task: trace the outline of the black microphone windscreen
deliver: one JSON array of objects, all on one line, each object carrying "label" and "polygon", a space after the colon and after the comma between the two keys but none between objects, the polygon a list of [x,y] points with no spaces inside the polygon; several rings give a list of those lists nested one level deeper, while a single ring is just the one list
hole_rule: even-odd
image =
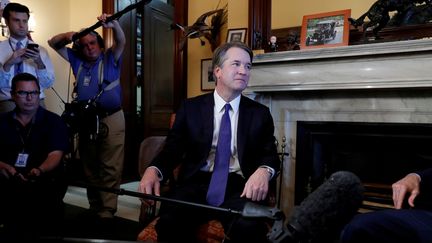
[{"label": "black microphone windscreen", "polygon": [[330,235],[338,234],[340,230],[357,212],[362,203],[364,188],[359,178],[353,173],[346,171],[340,171],[334,173],[321,185],[304,199],[302,203],[294,209],[291,215],[288,219],[288,228],[294,228],[303,240],[322,242],[326,242],[324,239]]}]

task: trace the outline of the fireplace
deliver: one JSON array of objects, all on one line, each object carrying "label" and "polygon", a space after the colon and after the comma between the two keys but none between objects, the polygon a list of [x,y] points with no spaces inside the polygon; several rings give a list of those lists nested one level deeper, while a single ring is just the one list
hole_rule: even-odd
[{"label": "fireplace", "polygon": [[295,204],[299,204],[304,198],[334,172],[340,170],[346,170],[355,173],[365,185],[365,207],[369,208],[392,205],[391,196],[391,184],[398,180],[407,174],[414,171],[427,168],[432,165],[432,124],[384,123],[356,122],[329,122],[297,121],[297,142],[295,180]]},{"label": "fireplace", "polygon": [[[275,124],[275,135],[280,144],[286,138],[286,150],[289,154],[283,162],[283,168],[281,188],[281,207],[287,216],[305,194],[318,184],[324,176],[337,169],[354,169],[371,188],[389,191],[388,187],[397,177],[409,172],[413,166],[421,168],[426,162],[413,162],[412,156],[423,156],[420,152],[427,150],[420,141],[427,140],[427,144],[432,144],[427,134],[432,134],[432,69],[432,40],[413,40],[385,43],[271,53],[260,55],[255,58],[249,87],[244,94],[266,105],[270,108]],[[314,162],[318,165],[313,173],[310,169]],[[349,138],[354,141],[350,144],[344,141]],[[312,152],[304,152],[307,147]]]}]

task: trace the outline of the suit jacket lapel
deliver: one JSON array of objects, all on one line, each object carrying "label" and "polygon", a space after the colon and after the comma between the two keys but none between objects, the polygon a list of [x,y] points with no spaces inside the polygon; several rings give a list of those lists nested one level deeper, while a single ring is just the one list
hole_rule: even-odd
[{"label": "suit jacket lapel", "polygon": [[213,125],[214,117],[214,100],[213,93],[211,93],[206,97],[205,97],[204,101],[200,107],[201,111],[200,113],[202,117],[203,125],[202,123],[204,136],[205,141],[207,141],[208,145],[209,146],[207,146],[210,150],[213,136],[214,124]]},{"label": "suit jacket lapel", "polygon": [[250,125],[251,120],[252,122],[252,114],[245,100],[242,95],[239,106],[239,108],[238,125],[237,130],[237,146],[239,162],[241,164],[243,161],[243,157],[245,150],[247,135]]}]

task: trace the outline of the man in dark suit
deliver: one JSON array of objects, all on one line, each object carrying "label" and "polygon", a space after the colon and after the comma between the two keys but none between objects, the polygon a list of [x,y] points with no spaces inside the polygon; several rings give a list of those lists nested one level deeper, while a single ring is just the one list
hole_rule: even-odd
[{"label": "man in dark suit", "polygon": [[[432,168],[416,173],[411,173],[392,185],[393,195],[394,209],[378,211],[358,215],[347,225],[342,233],[341,242],[345,243],[376,242],[432,242]],[[401,209],[406,201],[406,196],[408,196],[407,202],[412,209]],[[420,195],[420,191],[425,193]]]},{"label": "man in dark suit", "polygon": [[[168,135],[164,148],[146,170],[140,183],[139,192],[160,195],[160,182],[168,179],[175,168],[181,164],[177,186],[168,194],[171,198],[241,211],[247,201],[265,203],[268,196],[270,180],[274,179],[280,163],[275,144],[273,119],[267,107],[240,94],[248,85],[252,63],[253,54],[249,47],[240,42],[229,42],[216,49],[213,56],[213,71],[216,87],[214,92],[188,99],[183,103],[177,112],[174,124]],[[267,229],[265,223],[259,220],[247,219],[223,212],[192,207],[163,203],[160,212],[160,217],[156,227],[159,242],[195,242],[195,231],[199,225],[211,219],[217,219],[222,222],[227,238],[224,242],[266,242]],[[214,200],[213,185],[221,176],[216,178],[219,172],[219,165],[224,153],[222,147],[228,147],[226,174],[228,178],[225,187],[222,179],[217,182],[216,188],[225,190],[221,198]],[[226,142],[218,144],[218,140],[225,140]]]}]

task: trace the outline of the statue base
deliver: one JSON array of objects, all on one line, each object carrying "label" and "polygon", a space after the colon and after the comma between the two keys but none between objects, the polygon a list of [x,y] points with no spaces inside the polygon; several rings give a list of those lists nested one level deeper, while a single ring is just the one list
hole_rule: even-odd
[{"label": "statue base", "polygon": [[365,44],[372,43],[387,42],[407,40],[411,40],[428,38],[432,37],[432,23],[429,24],[409,25],[394,27],[387,27],[378,32],[380,38],[376,40],[371,30],[366,32],[365,38],[363,38],[363,32],[361,28],[357,29],[350,29],[349,45]]}]

